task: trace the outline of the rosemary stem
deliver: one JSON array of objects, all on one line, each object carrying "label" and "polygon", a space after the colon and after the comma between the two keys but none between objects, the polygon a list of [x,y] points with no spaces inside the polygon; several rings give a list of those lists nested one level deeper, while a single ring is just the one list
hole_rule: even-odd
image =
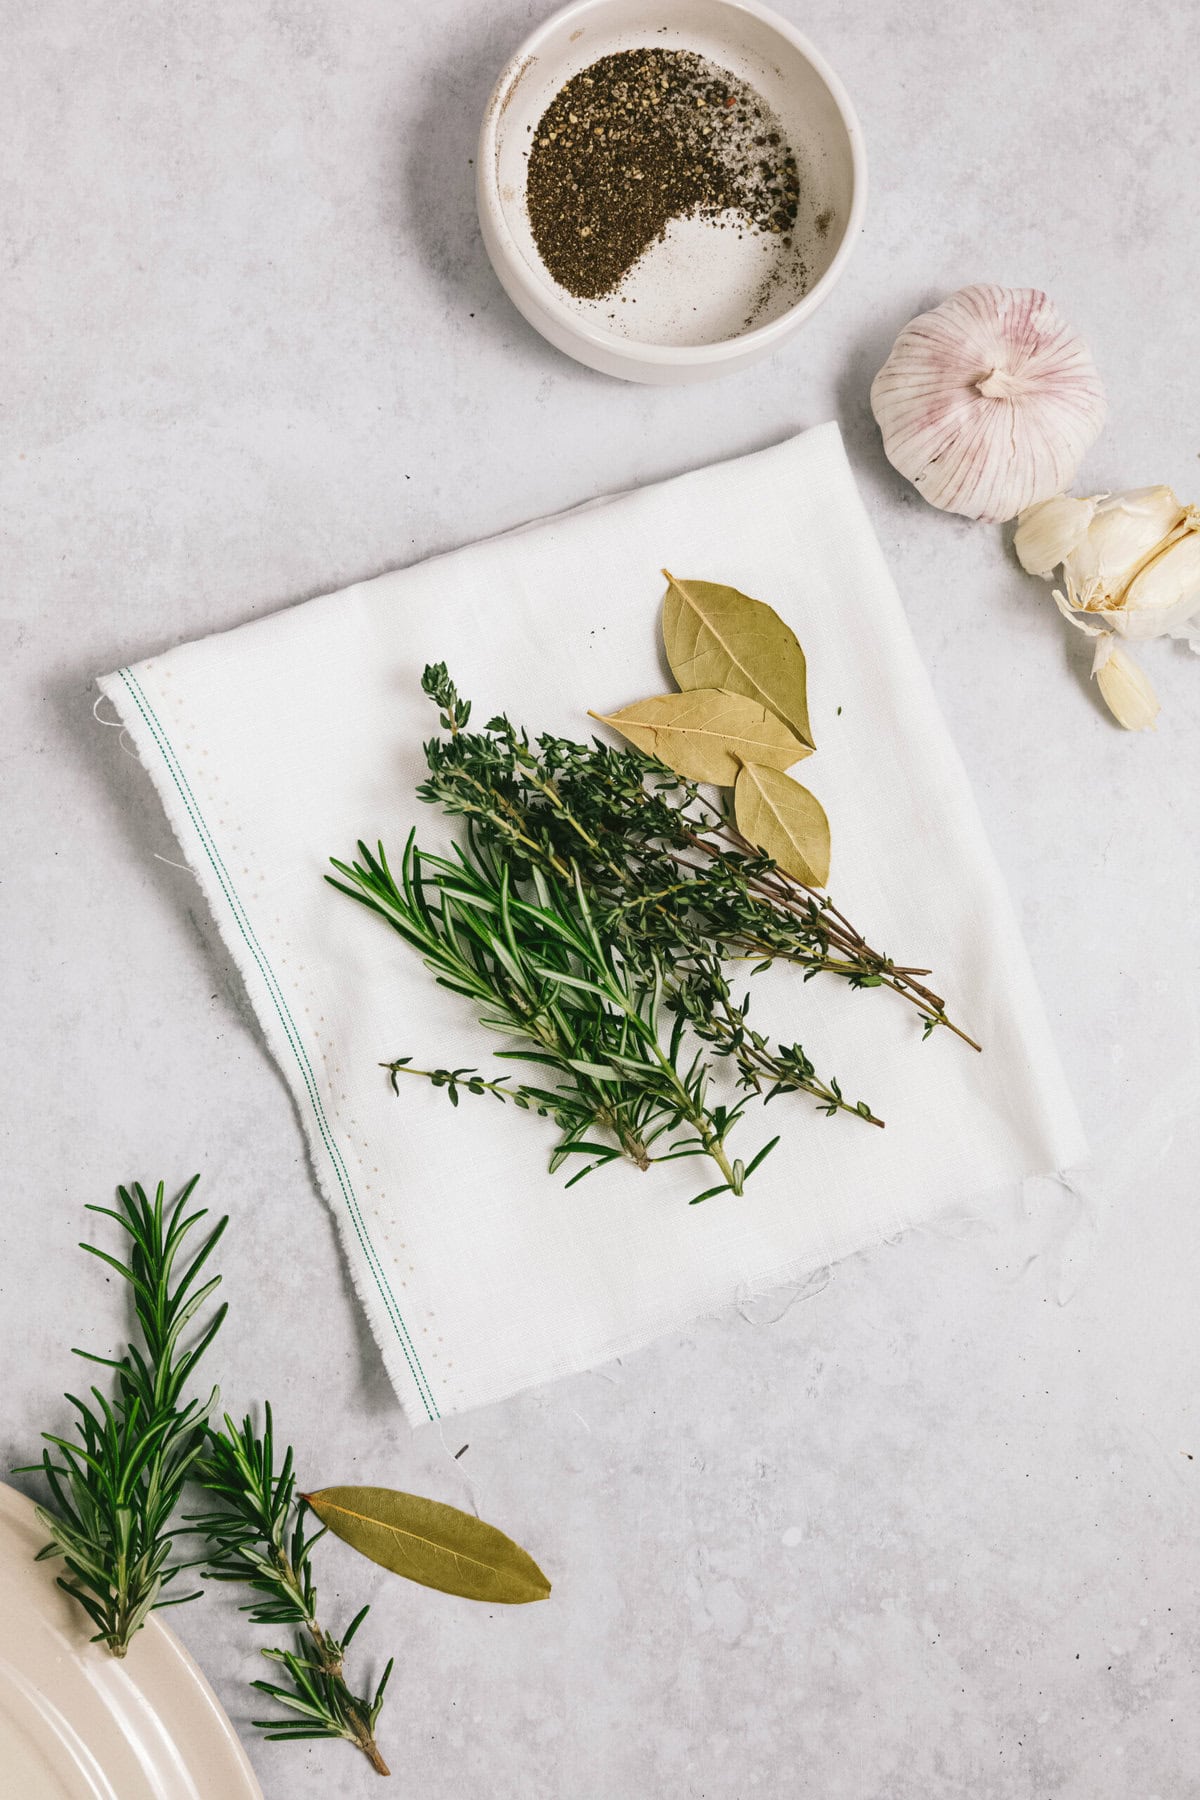
[{"label": "rosemary stem", "polygon": [[[712,1119],[706,1110],[694,1102],[673,1061],[663,1050],[656,1032],[651,1032],[647,1045],[663,1072],[669,1087],[675,1095],[680,1114],[696,1131],[706,1155],[714,1160],[735,1196],[740,1196],[743,1190],[742,1183],[724,1149],[722,1140],[714,1128]],[[627,1015],[634,1019],[638,1016],[628,1002],[619,996],[615,996]]]},{"label": "rosemary stem", "polygon": [[345,1681],[343,1656],[326,1634],[308,1603],[301,1584],[286,1553],[276,1548],[272,1552],[272,1560],[281,1586],[286,1590],[303,1615],[304,1628],[313,1646],[317,1663],[324,1674],[338,1685],[342,1709],[351,1727],[347,1741],[353,1743],[366,1757],[380,1776],[390,1776],[390,1770],[378,1748],[367,1710],[349,1689]]},{"label": "rosemary stem", "polygon": [[705,1136],[705,1151],[716,1163],[735,1196],[740,1196],[743,1190],[741,1181],[737,1176],[721,1142],[713,1136]]}]

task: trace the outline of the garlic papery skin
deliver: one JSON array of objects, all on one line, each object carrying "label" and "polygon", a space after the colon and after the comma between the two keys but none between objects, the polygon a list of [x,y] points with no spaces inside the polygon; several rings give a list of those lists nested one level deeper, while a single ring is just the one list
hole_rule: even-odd
[{"label": "garlic papery skin", "polygon": [[903,329],[872,385],[871,402],[889,460],[933,505],[976,519],[999,523],[1064,490],[1103,424],[1107,405],[1090,353],[1040,290],[978,285],[962,289]]},{"label": "garlic papery skin", "polygon": [[1153,729],[1160,707],[1152,686],[1138,665],[1110,634],[1102,634],[1098,641],[1092,670],[1105,703],[1120,725],[1131,731]]}]

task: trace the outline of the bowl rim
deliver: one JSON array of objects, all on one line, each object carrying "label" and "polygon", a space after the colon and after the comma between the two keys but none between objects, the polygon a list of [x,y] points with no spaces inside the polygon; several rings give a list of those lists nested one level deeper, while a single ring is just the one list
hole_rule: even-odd
[{"label": "bowl rim", "polygon": [[507,96],[529,61],[538,57],[544,40],[569,20],[608,9],[614,0],[569,0],[540,23],[510,55],[489,95],[478,140],[476,174],[477,199],[489,248],[502,256],[506,271],[531,307],[548,314],[560,330],[605,355],[648,366],[691,368],[715,365],[769,349],[819,306],[841,276],[861,230],[867,195],[867,166],[862,131],[853,105],[839,76],[806,36],[760,0],[712,0],[713,4],[733,14],[749,14],[775,32],[807,61],[831,96],[845,129],[850,152],[852,193],[849,213],[833,259],[815,285],[783,312],[762,325],[708,345],[672,345],[635,341],[593,325],[564,300],[548,275],[542,281],[529,266],[509,226],[500,195],[496,153],[499,124]]}]

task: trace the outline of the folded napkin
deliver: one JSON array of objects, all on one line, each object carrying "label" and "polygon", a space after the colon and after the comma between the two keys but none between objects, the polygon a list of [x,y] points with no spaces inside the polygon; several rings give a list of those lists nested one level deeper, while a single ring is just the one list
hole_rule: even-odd
[{"label": "folded napkin", "polygon": [[[1053,1173],[1079,1160],[1084,1144],[1010,904],[833,424],[768,450],[579,509],[158,656],[101,680],[151,775],[297,1101],[318,1175],[395,1387],[411,1420],[435,1419],[595,1364],[1033,1173]],[[501,709],[532,731],[587,737],[587,708],[604,712],[673,686],[657,647],[663,565],[684,576],[731,584],[775,606],[807,651],[815,755],[802,773],[833,821],[832,896],[869,941],[906,965],[928,967],[954,1018],[985,1046],[980,1056],[944,1030],[922,1043],[919,1015],[893,994],[779,968],[755,979],[755,1015],[888,1121],[883,1132],[793,1094],[746,1115],[734,1142],[744,1159],[776,1130],[784,1137],[740,1197],[686,1204],[708,1180],[708,1164],[689,1160],[642,1173],[616,1162],[569,1189],[545,1171],[554,1125],[470,1095],[453,1111],[444,1094],[412,1079],[394,1096],[380,1062],[407,1053],[424,1066],[485,1065],[499,1044],[382,921],[323,882],[331,854],[349,860],[360,835],[398,854],[414,822],[422,844],[445,845],[448,823],[414,797],[437,715],[418,687],[425,663],[444,660],[480,722]]]}]

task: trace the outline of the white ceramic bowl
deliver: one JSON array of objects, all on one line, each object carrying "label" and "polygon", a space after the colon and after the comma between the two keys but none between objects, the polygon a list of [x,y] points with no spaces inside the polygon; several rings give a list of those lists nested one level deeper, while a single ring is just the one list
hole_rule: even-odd
[{"label": "white ceramic bowl", "polygon": [[[556,347],[595,369],[638,382],[682,384],[744,367],[774,350],[816,310],[842,274],[860,230],[867,189],[861,131],[841,82],[804,37],[756,0],[573,0],[528,36],[500,76],[483,118],[477,162],[477,199],[482,235],[493,266],[508,295],[527,320]],[[697,220],[672,223],[665,241],[648,250],[613,298],[579,301],[554,282],[538,256],[525,202],[527,156],[539,119],[564,83],[606,54],[643,47],[689,49],[752,85],[772,109],[797,160],[802,187],[789,269],[764,280],[765,257],[779,252],[760,234],[719,233]]]}]

